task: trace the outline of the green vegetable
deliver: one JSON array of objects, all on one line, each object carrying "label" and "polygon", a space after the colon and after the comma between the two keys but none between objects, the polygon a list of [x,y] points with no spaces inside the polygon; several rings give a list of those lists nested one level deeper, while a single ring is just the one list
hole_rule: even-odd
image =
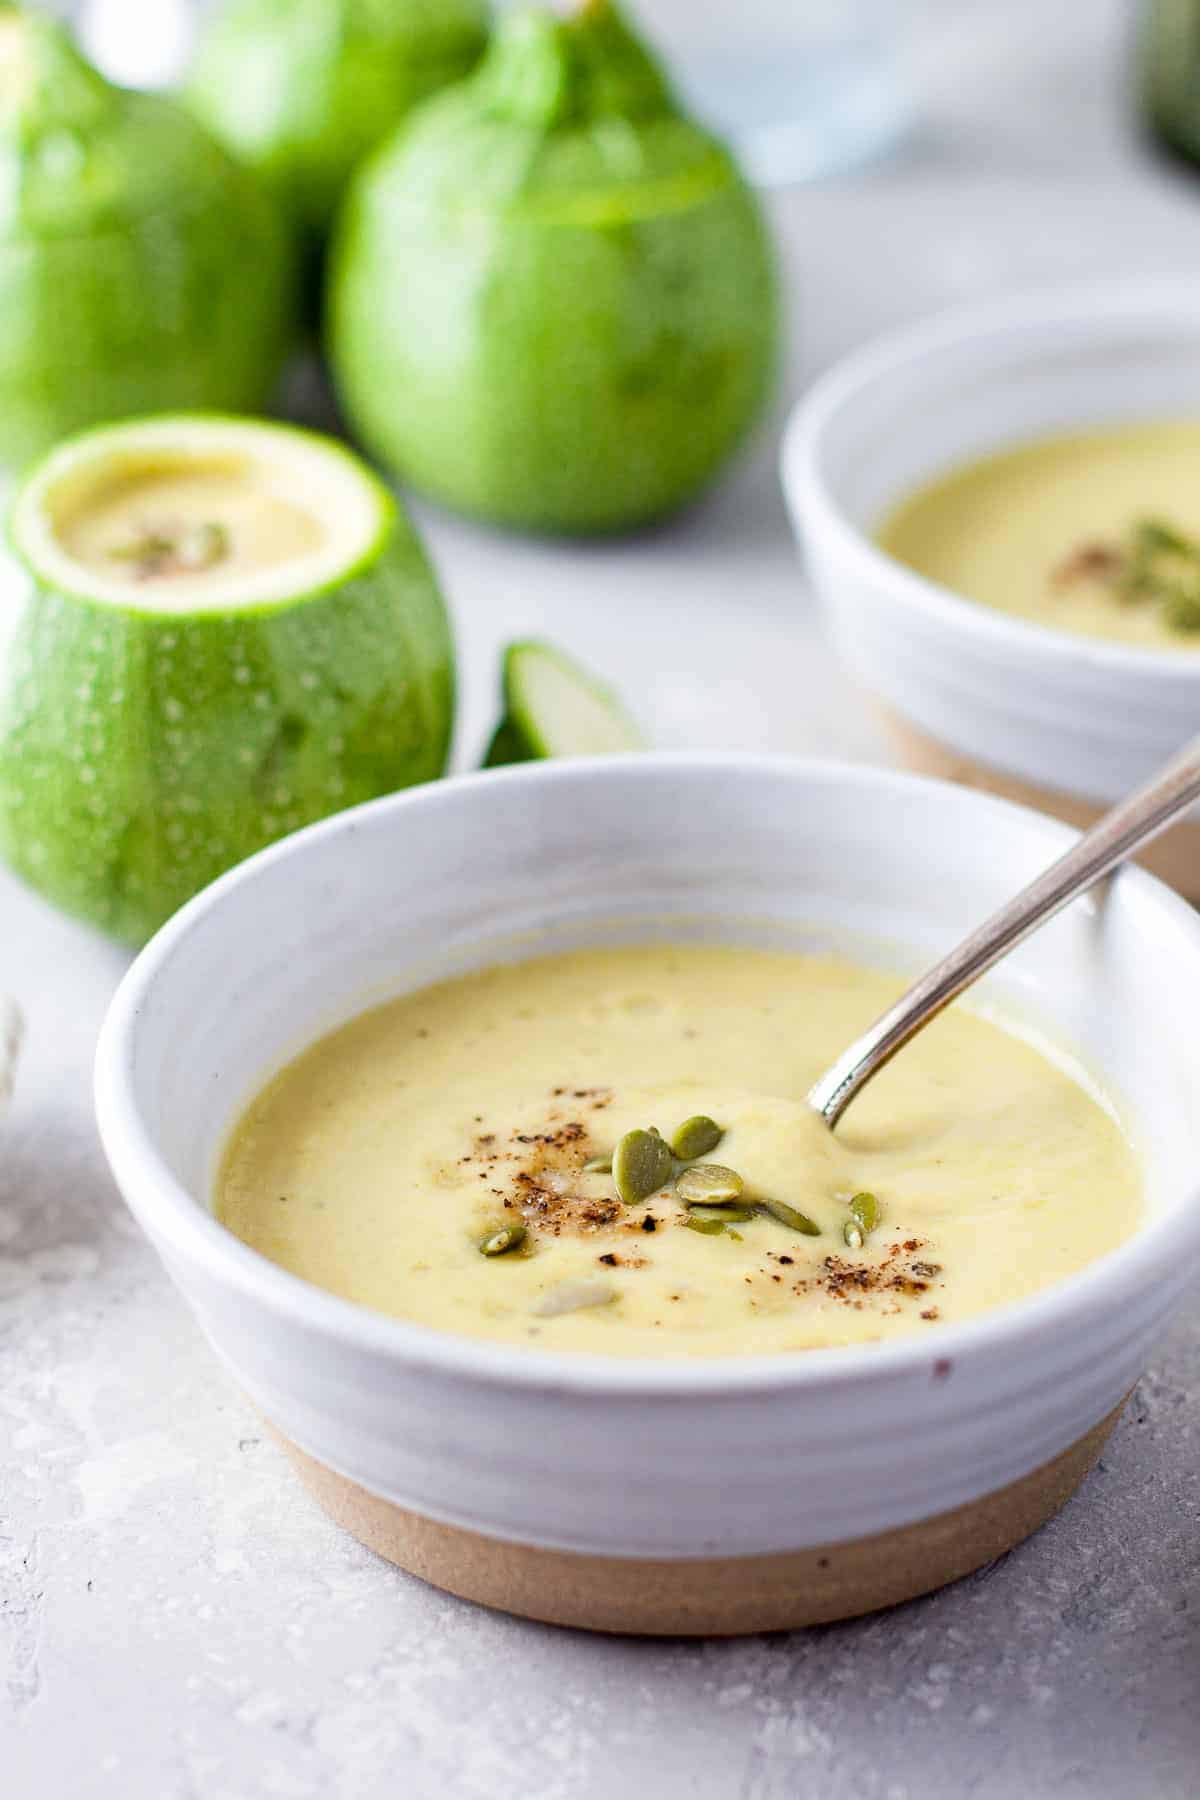
[{"label": "green vegetable", "polygon": [[542,6],[507,15],[477,72],[427,105],[354,179],[335,235],[329,290],[329,342],[342,403],[365,444],[407,482],[454,508],[507,525],[552,532],[609,532],[656,519],[695,497],[714,480],[765,406],[775,361],[777,293],[764,218],[726,149],[684,115],[659,69],[608,0],[587,0],[565,18]]},{"label": "green vegetable", "polygon": [[1171,150],[1193,163],[1200,162],[1200,0],[1143,0],[1137,59],[1137,83],[1141,110],[1150,129]]},{"label": "green vegetable", "polygon": [[255,410],[267,404],[288,347],[294,298],[287,229],[252,175],[238,167],[185,110],[170,100],[115,89],[86,63],[63,28],[41,14],[0,6],[0,463],[19,469],[70,433],[97,422],[143,413],[191,408]]},{"label": "green vegetable", "polygon": [[1117,599],[1127,604],[1151,604],[1157,606],[1168,628],[1185,634],[1200,630],[1200,542],[1162,519],[1144,518],[1131,525],[1124,545],[1099,543],[1081,545],[1059,565],[1053,576],[1057,585],[1069,587],[1085,579],[1105,584]]},{"label": "green vegetable", "polygon": [[685,1221],[685,1227],[703,1235],[718,1235],[726,1229],[729,1219],[718,1214],[697,1216],[691,1213]]},{"label": "green vegetable", "polygon": [[[33,472],[15,500],[10,544],[31,580],[0,675],[0,854],[43,895],[122,938],[140,942],[198,888],[271,840],[343,807],[442,773],[454,714],[452,648],[440,594],[421,545],[393,497],[353,455],[329,440],[283,426],[198,415],[103,428],[68,443]],[[256,467],[309,507],[326,533],[312,553],[254,577],[217,567],[156,582],[119,563],[100,571],[71,557],[56,529],[60,513],[111,487],[115,471]]]},{"label": "green vegetable", "polygon": [[880,1208],[876,1196],[869,1192],[863,1191],[854,1195],[848,1205],[851,1215],[865,1233],[875,1229],[880,1220]]},{"label": "green vegetable", "polygon": [[880,1216],[879,1204],[874,1194],[864,1191],[856,1194],[849,1203],[850,1218],[843,1225],[843,1238],[848,1247],[855,1250],[862,1248],[866,1237],[878,1224]]},{"label": "green vegetable", "polygon": [[550,757],[628,751],[644,747],[644,741],[613,692],[594,679],[581,666],[550,644],[530,639],[510,645],[504,654],[502,676],[504,715],[489,745],[483,766],[490,767]]},{"label": "green vegetable", "polygon": [[676,1193],[685,1205],[718,1206],[735,1203],[740,1199],[744,1184],[739,1174],[723,1165],[708,1163],[694,1163],[679,1173],[676,1182]]},{"label": "green vegetable", "polygon": [[314,242],[324,237],[351,172],[422,100],[466,74],[485,47],[488,10],[482,0],[226,0],[204,22],[187,88],[190,104],[213,133],[269,184],[292,218]]},{"label": "green vegetable", "polygon": [[695,1115],[682,1122],[671,1140],[671,1147],[676,1158],[682,1161],[691,1161],[710,1154],[720,1143],[724,1135],[723,1129],[706,1115]]},{"label": "green vegetable", "polygon": [[199,571],[213,567],[229,554],[230,540],[227,528],[217,522],[208,522],[170,536],[157,529],[144,530],[134,539],[112,549],[109,554],[115,561],[135,564],[140,579],[152,579],[172,572]]},{"label": "green vegetable", "polygon": [[479,1250],[482,1255],[490,1258],[505,1255],[522,1247],[527,1239],[527,1228],[522,1224],[513,1223],[504,1226],[487,1234],[479,1243]]},{"label": "green vegetable", "polygon": [[638,1204],[663,1187],[670,1177],[673,1165],[669,1147],[657,1132],[635,1129],[624,1134],[615,1147],[612,1158],[612,1170],[617,1194],[623,1203],[630,1206]]},{"label": "green vegetable", "polygon": [[736,1224],[750,1222],[755,1216],[755,1208],[729,1203],[708,1205],[695,1204],[689,1208],[689,1218],[707,1221],[717,1221],[723,1224]]},{"label": "green vegetable", "polygon": [[805,1235],[814,1236],[821,1235],[821,1227],[805,1214],[780,1201],[773,1199],[760,1201],[760,1210],[792,1229]]}]

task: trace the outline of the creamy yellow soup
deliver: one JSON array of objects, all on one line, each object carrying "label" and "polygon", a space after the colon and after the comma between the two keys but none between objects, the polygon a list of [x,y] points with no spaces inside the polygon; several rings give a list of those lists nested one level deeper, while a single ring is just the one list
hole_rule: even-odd
[{"label": "creamy yellow soup", "polygon": [[[779,1352],[921,1335],[1045,1288],[1116,1246],[1135,1229],[1141,1207],[1138,1165],[1114,1115],[1082,1079],[1025,1039],[959,1007],[935,1023],[879,1076],[832,1135],[803,1101],[815,1075],[896,996],[900,983],[850,962],[740,949],[662,945],[575,953],[509,965],[425,989],[368,1013],[314,1045],[275,1078],[236,1126],[216,1184],[217,1216],[246,1243],[306,1280],[361,1305],[451,1332],[550,1349],[650,1358]],[[631,1130],[655,1127],[668,1139],[693,1115],[707,1115],[724,1133],[705,1161],[734,1171],[744,1184],[738,1213],[689,1211],[671,1181],[637,1205],[618,1200],[612,1173],[586,1170]],[[859,1233],[852,1204],[868,1192],[878,1219]],[[766,1209],[778,1203],[808,1219],[811,1235]],[[488,1256],[481,1248],[524,1230],[523,1243]]]},{"label": "creamy yellow soup", "polygon": [[[885,517],[876,533],[881,547],[919,573],[966,598],[1062,631],[1156,649],[1200,650],[1200,421],[1180,420],[1119,426],[1077,435],[1049,437],[959,467],[908,496]],[[1153,534],[1162,527],[1181,542],[1174,545]]]},{"label": "creamy yellow soup", "polygon": [[268,474],[253,463],[233,457],[208,461],[192,458],[134,464],[116,469],[109,479],[67,508],[54,524],[58,540],[74,561],[109,580],[126,580],[132,585],[187,587],[234,581],[305,558],[321,548],[326,537],[322,524],[307,508],[274,488]]}]

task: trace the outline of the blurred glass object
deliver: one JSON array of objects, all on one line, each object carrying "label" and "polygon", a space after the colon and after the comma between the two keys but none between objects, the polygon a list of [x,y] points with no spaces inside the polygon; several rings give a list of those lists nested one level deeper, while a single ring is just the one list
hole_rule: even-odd
[{"label": "blurred glass object", "polygon": [[1143,5],[1138,37],[1137,76],[1139,105],[1146,125],[1165,147],[1193,163],[1200,163],[1200,0],[1150,0]]},{"label": "blurred glass object", "polygon": [[922,0],[624,0],[628,11],[663,55],[680,90],[688,96],[697,114],[733,143],[750,178],[766,187],[813,179],[875,159],[894,146],[912,122],[912,101],[905,63],[906,40]]},{"label": "blurred glass object", "polygon": [[153,89],[171,86],[181,77],[190,52],[198,9],[193,0],[79,0],[74,7],[80,39],[87,54],[109,79],[128,87]]},{"label": "blurred glass object", "polygon": [[[913,107],[906,52],[910,29],[927,0],[623,0],[626,10],[656,46],[697,114],[733,143],[751,180],[771,187],[825,176],[878,157],[894,146],[911,124]],[[186,65],[202,0],[74,0],[85,49],[110,78],[138,87],[165,87],[178,79]],[[531,0],[498,0],[498,7],[528,4]],[[565,8],[572,0],[541,0]]]}]

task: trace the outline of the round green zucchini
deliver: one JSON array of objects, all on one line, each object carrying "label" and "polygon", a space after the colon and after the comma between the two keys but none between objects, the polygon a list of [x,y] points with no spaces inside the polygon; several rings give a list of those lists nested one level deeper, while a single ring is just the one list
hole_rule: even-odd
[{"label": "round green zucchini", "polygon": [[[0,677],[0,852],[20,876],[54,902],[123,939],[140,943],[186,899],[234,863],[290,831],[339,809],[443,773],[455,709],[452,644],[441,595],[422,546],[395,498],[349,451],[329,440],[279,424],[196,415],[101,428],[67,443],[36,468],[16,497],[9,542],[29,581]],[[153,560],[131,567],[115,548],[111,573],[72,554],[64,540],[71,518],[85,515],[90,500],[157,469],[239,471],[301,501],[321,530],[315,550],[263,569],[222,571],[218,555],[203,566],[158,578]]]},{"label": "round green zucchini", "polygon": [[255,179],[216,144],[186,110],[170,99],[118,90],[86,63],[62,26],[41,15],[0,5],[0,464],[19,470],[64,437],[92,424],[148,412],[192,409],[255,410],[268,402],[289,347],[296,304],[294,262],[289,230]]},{"label": "round green zucchini", "polygon": [[776,348],[776,290],[770,242],[761,211],[727,151],[680,110],[658,68],[607,0],[589,0],[566,17],[538,8],[507,16],[477,72],[428,104],[360,171],[349,191],[331,251],[327,341],[343,406],[364,443],[406,482],[450,507],[500,524],[549,532],[606,533],[654,520],[691,500],[715,479],[761,412],[770,391]]}]

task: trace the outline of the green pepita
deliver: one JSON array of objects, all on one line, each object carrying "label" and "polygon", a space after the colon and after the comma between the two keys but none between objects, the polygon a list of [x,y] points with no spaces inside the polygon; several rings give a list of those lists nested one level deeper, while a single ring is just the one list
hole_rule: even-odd
[{"label": "green pepita", "polygon": [[709,1163],[694,1163],[679,1174],[676,1181],[676,1193],[686,1206],[701,1205],[714,1205],[719,1206],[736,1203],[741,1197],[744,1185],[741,1177],[734,1171],[722,1165]]},{"label": "green pepita", "polygon": [[194,572],[211,568],[228,556],[230,548],[230,538],[226,527],[217,522],[205,522],[184,533],[177,544],[176,559],[183,569]]},{"label": "green pepita", "polygon": [[158,532],[148,530],[132,540],[113,546],[107,553],[113,561],[136,563],[139,575],[149,576],[158,572],[175,554],[176,546],[174,540]]},{"label": "green pepita", "polygon": [[792,1229],[809,1236],[821,1236],[821,1227],[805,1214],[783,1202],[773,1199],[767,1199],[760,1202],[760,1210]]},{"label": "green pepita", "polygon": [[671,1148],[676,1158],[685,1162],[691,1162],[708,1155],[716,1149],[724,1135],[724,1130],[706,1115],[694,1115],[686,1120],[678,1127],[671,1140]]},{"label": "green pepita", "polygon": [[726,1229],[727,1220],[718,1215],[700,1216],[690,1215],[685,1221],[685,1228],[706,1235],[718,1235]]},{"label": "green pepita", "polygon": [[753,1207],[729,1204],[721,1207],[709,1205],[697,1205],[689,1209],[689,1217],[693,1219],[714,1220],[727,1224],[739,1224],[748,1222],[754,1218],[755,1214]]},{"label": "green pepita", "polygon": [[612,1172],[618,1197],[628,1206],[639,1204],[663,1187],[671,1176],[673,1161],[669,1147],[663,1138],[655,1131],[636,1128],[622,1135],[612,1154]]},{"label": "green pepita", "polygon": [[498,1257],[520,1248],[526,1241],[527,1231],[525,1226],[514,1222],[486,1235],[479,1243],[479,1251],[486,1257]]},{"label": "green pepita", "polygon": [[872,1193],[863,1191],[856,1194],[849,1203],[849,1209],[852,1217],[865,1236],[879,1224],[880,1208],[877,1199]]},{"label": "green pepita", "polygon": [[847,1246],[853,1250],[858,1250],[862,1248],[864,1241],[864,1235],[861,1227],[855,1220],[851,1219],[844,1224],[843,1231],[843,1237]]},{"label": "green pepita", "polygon": [[596,1173],[607,1174],[612,1172],[613,1163],[612,1154],[604,1154],[592,1158],[585,1162],[582,1168],[582,1173]]}]

